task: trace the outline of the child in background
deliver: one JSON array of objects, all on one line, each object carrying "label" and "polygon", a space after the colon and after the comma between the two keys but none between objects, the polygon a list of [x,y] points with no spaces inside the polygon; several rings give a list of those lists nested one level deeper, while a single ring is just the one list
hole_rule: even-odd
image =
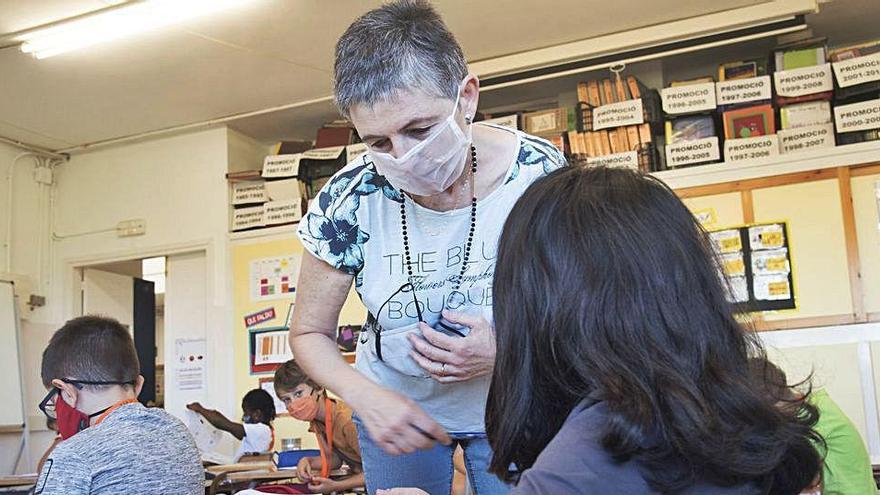
[{"label": "child in background", "polygon": [[245,455],[257,455],[272,452],[275,440],[272,422],[275,418],[275,408],[274,401],[269,393],[261,389],[253,389],[246,393],[242,400],[241,406],[243,411],[242,423],[233,422],[216,410],[207,409],[197,402],[189,404],[187,408],[201,415],[215,427],[231,434],[242,442],[235,456],[236,463]]},{"label": "child in background", "polygon": [[[825,389],[814,389],[809,395],[809,401],[819,410],[819,419],[815,428],[824,440],[816,445],[823,456],[822,495],[871,494],[876,492],[876,486],[873,477],[871,460],[863,440],[855,426],[849,418],[830,397]],[[802,398],[802,394],[789,384],[785,372],[768,360],[760,359],[751,359],[749,363],[750,372],[755,380],[774,399],[781,409],[789,404]]]},{"label": "child in background", "polygon": [[145,408],[136,399],[144,383],[133,341],[127,329],[116,320],[93,316],[85,316],[71,320],[55,333],[43,353],[41,377],[49,392],[38,406],[45,415],[56,422],[59,434],[64,440],[53,449],[43,464],[34,493],[45,495],[115,494],[144,492],[192,495],[204,493],[204,472],[197,447],[185,426],[177,419],[160,409]]},{"label": "child in background", "polygon": [[[282,365],[275,373],[274,384],[276,394],[285,405],[292,417],[310,423],[310,431],[315,433],[322,453],[321,457],[308,457],[301,460],[297,468],[297,475],[302,481],[306,482],[311,493],[323,493],[342,492],[364,486],[364,476],[356,426],[353,422],[351,409],[341,400],[329,398],[324,390],[308,377],[294,361],[290,360]],[[333,480],[329,478],[330,471],[341,468],[343,461],[356,473],[352,476],[339,480]]]}]

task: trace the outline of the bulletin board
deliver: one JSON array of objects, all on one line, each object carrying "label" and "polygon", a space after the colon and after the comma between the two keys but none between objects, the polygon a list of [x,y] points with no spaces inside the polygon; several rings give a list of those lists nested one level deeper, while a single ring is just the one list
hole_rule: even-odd
[{"label": "bulletin board", "polygon": [[677,189],[678,194],[708,231],[728,225],[764,223],[785,219],[787,232],[796,242],[789,255],[797,301],[794,309],[766,311],[757,315],[756,328],[766,330],[840,325],[869,321],[880,321],[880,164],[864,164]]},{"label": "bulletin board", "polygon": [[751,224],[725,228],[711,231],[710,236],[721,261],[723,271],[731,291],[730,298],[745,312],[756,312],[790,310],[796,309],[796,296],[794,274],[791,259],[791,241],[786,222],[771,222],[762,224]]}]

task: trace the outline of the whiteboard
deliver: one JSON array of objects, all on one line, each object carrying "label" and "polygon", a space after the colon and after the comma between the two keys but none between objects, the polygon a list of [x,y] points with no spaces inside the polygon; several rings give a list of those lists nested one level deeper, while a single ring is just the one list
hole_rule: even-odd
[{"label": "whiteboard", "polygon": [[20,347],[17,316],[15,304],[14,287],[12,283],[7,281],[0,281],[0,374],[3,378],[0,382],[0,395],[5,403],[0,409],[0,426],[23,426],[24,422],[23,408],[21,370],[19,362],[19,353]]}]

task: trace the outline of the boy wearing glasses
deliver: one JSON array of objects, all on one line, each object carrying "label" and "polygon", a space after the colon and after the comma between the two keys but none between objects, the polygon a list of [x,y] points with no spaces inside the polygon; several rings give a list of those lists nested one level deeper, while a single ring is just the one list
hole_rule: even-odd
[{"label": "boy wearing glasses", "polygon": [[39,406],[47,417],[56,421],[59,434],[63,440],[50,454],[42,467],[34,494],[105,494],[138,493],[147,490],[155,493],[202,494],[204,475],[198,450],[186,427],[178,420],[160,409],[148,409],[136,401],[145,380],[139,374],[139,363],[132,339],[127,330],[116,320],[94,316],[83,316],[69,321],[54,334],[43,354],[41,376],[49,392]]}]

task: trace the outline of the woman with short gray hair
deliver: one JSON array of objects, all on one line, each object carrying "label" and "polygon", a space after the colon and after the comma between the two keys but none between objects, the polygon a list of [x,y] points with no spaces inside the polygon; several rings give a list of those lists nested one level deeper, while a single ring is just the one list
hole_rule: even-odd
[{"label": "woman with short gray hair", "polygon": [[[401,0],[371,11],[356,20],[340,38],[336,47],[335,94],[340,112],[350,120],[370,150],[337,173],[320,192],[297,231],[308,253],[303,258],[291,331],[291,346],[299,364],[314,380],[340,396],[356,413],[368,492],[401,486],[418,487],[433,495],[449,493],[453,474],[452,457],[457,444],[464,450],[470,484],[477,495],[507,493],[507,487],[486,471],[492,452],[485,435],[484,414],[495,349],[492,315],[492,286],[498,238],[510,208],[533,181],[566,164],[563,155],[548,142],[505,127],[473,123],[478,103],[479,80],[469,72],[461,48],[434,9],[422,0]],[[356,371],[340,357],[335,341],[336,323],[352,283],[369,313],[357,350]]]}]

